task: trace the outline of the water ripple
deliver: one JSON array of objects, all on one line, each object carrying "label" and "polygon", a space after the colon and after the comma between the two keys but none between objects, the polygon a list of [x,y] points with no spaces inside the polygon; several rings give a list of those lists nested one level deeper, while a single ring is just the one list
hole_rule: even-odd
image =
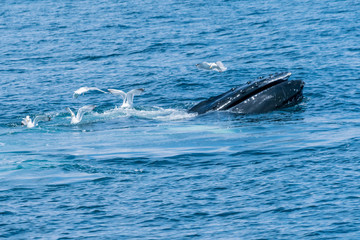
[{"label": "water ripple", "polygon": [[[0,42],[0,203],[0,238],[19,239],[46,238],[67,239],[73,238],[116,239],[180,239],[189,238],[212,239],[358,239],[360,235],[359,183],[359,93],[357,89],[359,69],[359,2],[334,0],[330,2],[238,1],[157,2],[151,1],[119,2],[85,1],[7,1],[2,3],[0,13],[0,30],[3,36]],[[262,76],[280,71],[291,71],[293,79],[305,80],[304,101],[297,106],[264,114],[245,115],[223,112],[213,112],[199,116],[186,113],[188,109],[200,101]],[[123,89],[145,88],[145,93],[134,99],[134,109],[120,109],[121,99],[109,94],[87,94],[76,99],[72,98],[73,91],[82,86]],[[97,105],[93,113],[85,115],[81,124],[72,125],[65,107],[77,108],[89,104]],[[223,73],[198,71],[195,63],[223,61],[229,70]],[[27,115],[33,117],[40,114],[51,116],[52,120],[30,129],[21,126],[21,119]]]}]

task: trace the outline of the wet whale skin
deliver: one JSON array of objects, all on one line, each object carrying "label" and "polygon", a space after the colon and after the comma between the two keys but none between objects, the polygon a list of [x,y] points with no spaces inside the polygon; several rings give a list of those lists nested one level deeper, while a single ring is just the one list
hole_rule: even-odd
[{"label": "wet whale skin", "polygon": [[202,114],[211,111],[216,111],[227,110],[232,112],[244,114],[257,113],[263,113],[294,105],[300,102],[303,97],[302,91],[305,83],[301,80],[288,80],[291,74],[291,73],[286,72],[284,73],[270,75],[266,78],[261,78],[254,82],[250,82],[246,84],[233,88],[226,92],[217,96],[212,97],[199,103],[191,108],[188,112]]}]

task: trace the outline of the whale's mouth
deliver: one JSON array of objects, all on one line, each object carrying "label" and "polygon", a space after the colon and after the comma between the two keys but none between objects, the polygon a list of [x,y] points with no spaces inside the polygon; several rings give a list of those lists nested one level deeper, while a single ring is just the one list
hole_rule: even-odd
[{"label": "whale's mouth", "polygon": [[[283,101],[282,106],[285,107],[289,107],[294,105],[301,101],[303,98],[303,93],[302,91],[304,87],[305,84],[302,80],[301,82],[298,89],[297,89],[296,93],[289,98]],[[299,79],[298,81],[300,81]]]},{"label": "whale's mouth", "polygon": [[[288,79],[278,79],[276,80],[264,85],[259,85],[258,83],[254,83],[253,85],[248,93],[240,91],[238,95],[231,99],[230,97],[229,102],[229,104],[226,104],[224,108],[220,108],[217,110],[226,110],[231,108],[248,99],[253,97],[259,93],[264,91],[274,86],[286,81]],[[251,91],[253,88],[255,90]]]},{"label": "whale's mouth", "polygon": [[[292,73],[282,73],[271,75],[266,78],[261,78],[254,82],[250,83],[231,89],[224,93],[214,97],[212,97],[199,103],[191,108],[188,112],[194,112],[201,114],[209,111],[228,110],[237,109],[237,105],[248,105],[252,104],[258,106],[257,112],[262,109],[275,109],[287,104],[289,102],[295,102],[302,97],[302,91],[304,84],[301,80],[287,81],[291,74]],[[260,101],[264,100],[264,96],[268,98],[272,98],[276,99],[276,102],[271,100],[268,101],[269,104],[275,106],[262,106]],[[256,108],[245,107],[248,109],[254,109]]]}]

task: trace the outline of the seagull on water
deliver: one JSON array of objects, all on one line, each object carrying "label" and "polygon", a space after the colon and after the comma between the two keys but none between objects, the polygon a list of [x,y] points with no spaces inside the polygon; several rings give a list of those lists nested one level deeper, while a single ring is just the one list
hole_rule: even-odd
[{"label": "seagull on water", "polygon": [[216,63],[212,63],[204,62],[197,64],[196,65],[197,68],[199,69],[210,70],[214,70],[220,72],[226,71],[227,70],[227,66],[226,68],[221,61],[217,61]]},{"label": "seagull on water", "polygon": [[31,118],[28,116],[27,116],[24,118],[23,119],[21,123],[23,124],[21,125],[25,125],[29,128],[32,128],[36,126],[37,126],[39,121],[50,121],[50,117],[42,115],[43,116],[36,116],[32,122]]},{"label": "seagull on water", "polygon": [[73,97],[76,98],[80,95],[85,93],[89,91],[99,91],[105,93],[106,93],[106,92],[98,88],[94,87],[82,87],[80,88],[75,91],[74,92]]},{"label": "seagull on water", "polygon": [[109,92],[114,95],[120,95],[123,99],[123,103],[121,107],[124,108],[131,108],[133,105],[133,99],[135,95],[139,95],[143,93],[144,91],[144,89],[142,88],[138,89],[134,89],[126,93],[124,91],[120,90],[112,89],[108,89]]},{"label": "seagull on water", "polygon": [[79,123],[82,119],[85,113],[90,112],[97,106],[93,105],[86,105],[88,106],[84,106],[79,109],[76,115],[75,115],[73,111],[68,107],[66,109],[71,115],[71,124],[75,124]]}]

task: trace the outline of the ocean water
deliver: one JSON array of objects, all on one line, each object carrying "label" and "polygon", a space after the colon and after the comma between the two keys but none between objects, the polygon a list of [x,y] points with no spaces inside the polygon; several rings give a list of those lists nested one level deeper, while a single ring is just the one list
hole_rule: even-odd
[{"label": "ocean water", "polygon": [[[360,2],[354,0],[312,1],[256,0],[164,1],[46,0],[42,1],[4,0],[0,6],[0,239],[360,239],[360,87]],[[305,80],[304,99],[298,106],[263,114],[239,115],[227,112],[215,112],[197,116],[185,111],[200,101],[261,76],[284,71],[292,72],[291,79]],[[73,91],[83,86],[126,90],[145,88],[144,94],[134,97],[134,109],[121,109],[122,100],[117,96],[94,91],[76,99],[72,97]],[[94,111],[85,115],[81,124],[72,125],[66,107],[76,109],[89,104],[97,105]],[[33,117],[44,114],[50,116],[52,120],[31,128],[22,127],[21,120],[27,115]],[[224,72],[200,71],[195,63],[222,61],[228,70]]]}]

